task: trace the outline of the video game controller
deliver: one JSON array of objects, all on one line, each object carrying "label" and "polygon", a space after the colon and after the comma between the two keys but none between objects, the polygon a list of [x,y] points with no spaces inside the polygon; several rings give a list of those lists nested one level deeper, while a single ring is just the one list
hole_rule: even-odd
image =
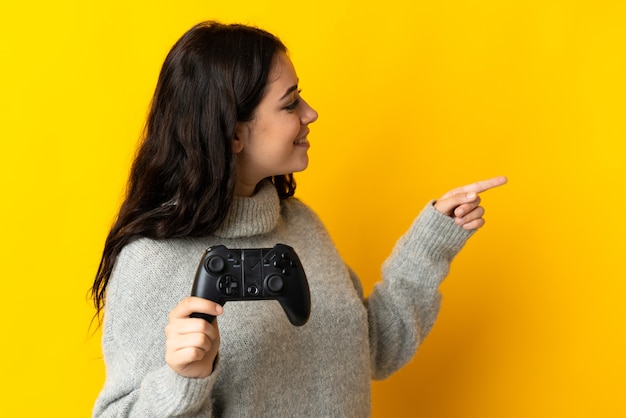
[{"label": "video game controller", "polygon": [[[245,249],[229,249],[222,245],[211,247],[204,252],[198,267],[192,289],[191,295],[208,299],[223,305],[228,301],[265,300],[277,300],[281,305],[290,322],[296,326],[302,326],[307,322],[310,314],[310,295],[308,283],[304,270],[296,253],[292,247],[282,244],[278,244],[271,248]],[[190,316],[203,318],[210,322],[214,320],[214,316],[201,313],[194,313]]]}]

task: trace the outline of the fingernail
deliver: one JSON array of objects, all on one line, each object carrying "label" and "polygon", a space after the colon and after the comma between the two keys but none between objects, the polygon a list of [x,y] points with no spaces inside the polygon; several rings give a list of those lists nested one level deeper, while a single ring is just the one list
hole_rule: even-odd
[{"label": "fingernail", "polygon": [[476,193],[470,192],[472,193],[469,193],[466,195],[467,199],[474,199],[476,197]]}]

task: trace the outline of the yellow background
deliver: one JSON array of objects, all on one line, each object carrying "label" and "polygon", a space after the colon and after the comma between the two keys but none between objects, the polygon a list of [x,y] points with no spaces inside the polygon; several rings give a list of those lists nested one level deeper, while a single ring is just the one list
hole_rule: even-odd
[{"label": "yellow background", "polygon": [[378,277],[380,264],[426,201],[458,185],[505,173],[511,183],[484,195],[487,224],[459,255],[442,289],[445,298],[439,321],[412,363],[388,380],[373,385],[374,417],[618,417],[626,414],[623,398],[626,366],[624,243],[625,227],[626,3],[620,0],[410,1],[367,2],[348,0],[305,2],[269,1],[63,1],[3,2],[0,6],[0,169],[2,236],[0,252],[1,416],[87,416],[104,379],[99,337],[88,328],[93,311],[86,295],[95,272],[105,235],[119,203],[133,152],[162,61],[173,42],[196,21],[213,18],[259,25],[279,35],[290,48],[305,97],[321,114],[311,129],[310,169],[298,176],[298,195],[320,214],[348,263],[359,273],[368,292]]}]

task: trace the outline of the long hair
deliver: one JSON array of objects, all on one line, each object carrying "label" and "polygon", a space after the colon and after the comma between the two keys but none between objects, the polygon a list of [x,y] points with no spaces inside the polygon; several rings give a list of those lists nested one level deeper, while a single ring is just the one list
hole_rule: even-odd
[{"label": "long hair", "polygon": [[[161,239],[209,235],[217,229],[225,218],[234,196],[235,179],[235,160],[232,147],[236,123],[253,119],[255,109],[263,97],[275,58],[279,52],[287,52],[284,44],[273,35],[257,28],[241,25],[226,25],[215,22],[203,22],[193,27],[178,40],[165,59],[151,104],[141,143],[130,172],[125,199],[106,240],[101,260],[91,291],[98,318],[105,303],[106,288],[118,255],[124,246],[139,238]],[[284,199],[295,194],[295,182],[292,174],[271,178],[280,198]]]}]

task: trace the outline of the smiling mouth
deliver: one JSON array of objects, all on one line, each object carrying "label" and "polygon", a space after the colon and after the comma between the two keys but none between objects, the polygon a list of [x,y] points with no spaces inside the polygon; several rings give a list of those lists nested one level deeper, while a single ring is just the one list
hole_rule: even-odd
[{"label": "smiling mouth", "polygon": [[308,143],[308,139],[309,129],[306,129],[306,130],[302,136],[294,140],[294,145],[301,145],[306,144]]}]

